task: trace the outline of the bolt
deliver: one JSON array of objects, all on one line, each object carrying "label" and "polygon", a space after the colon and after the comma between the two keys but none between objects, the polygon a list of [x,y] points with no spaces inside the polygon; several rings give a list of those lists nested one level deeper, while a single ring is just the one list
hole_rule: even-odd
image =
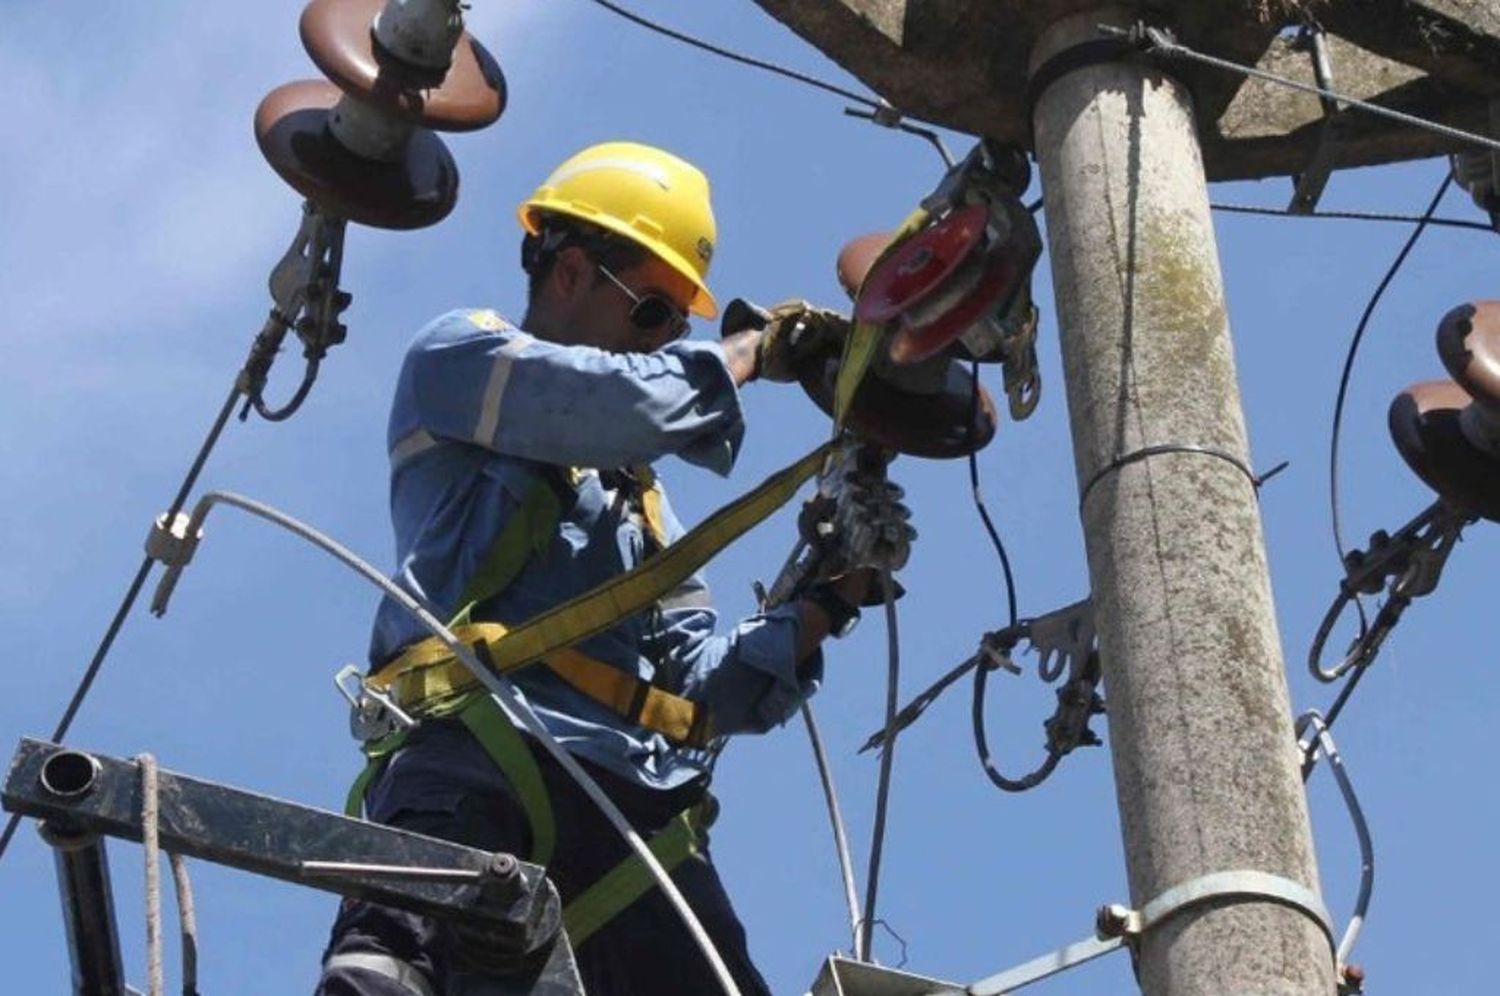
[{"label": "bolt", "polygon": [[1366,977],[1365,969],[1356,964],[1348,964],[1339,966],[1339,993],[1348,996],[1363,993],[1363,987]]},{"label": "bolt", "polygon": [[1096,934],[1101,938],[1113,938],[1123,936],[1130,932],[1134,911],[1122,904],[1113,903],[1099,907],[1096,916]]},{"label": "bolt", "polygon": [[503,881],[510,879],[517,875],[519,868],[518,863],[515,857],[506,853],[496,853],[491,855],[488,867],[483,871],[487,878]]}]

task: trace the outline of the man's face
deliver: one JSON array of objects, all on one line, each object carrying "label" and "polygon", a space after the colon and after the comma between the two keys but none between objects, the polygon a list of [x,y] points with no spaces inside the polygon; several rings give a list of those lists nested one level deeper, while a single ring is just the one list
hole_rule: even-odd
[{"label": "man's face", "polygon": [[[581,251],[565,249],[558,263],[573,270],[566,320],[572,340],[616,352],[652,352],[676,338],[678,333],[675,321],[665,320],[644,329],[631,320],[632,313],[657,311],[674,318],[687,313],[686,305],[693,293],[693,285],[657,257],[648,256],[637,264],[617,270],[601,271],[597,263]],[[671,304],[671,309],[638,307],[638,301],[650,295],[658,296]]]}]

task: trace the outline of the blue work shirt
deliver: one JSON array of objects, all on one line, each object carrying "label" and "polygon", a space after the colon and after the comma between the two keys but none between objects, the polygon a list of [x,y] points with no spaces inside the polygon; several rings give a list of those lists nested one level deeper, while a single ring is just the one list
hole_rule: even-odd
[{"label": "blue work shirt", "polygon": [[[564,494],[562,516],[545,552],[533,555],[505,591],[476,607],[471,618],[516,625],[637,565],[647,553],[647,541],[635,506],[597,473],[654,461],[668,453],[727,476],[745,433],[738,392],[717,344],[679,341],[650,354],[614,353],[587,346],[563,346],[530,335],[489,311],[451,311],[418,333],[399,374],[390,420],[391,503],[398,567],[393,579],[442,620],[456,614],[466,584],[534,483],[544,474],[563,480],[558,467],[582,468]],[[821,657],[796,665],[800,617],[795,603],[746,619],[724,634],[715,634],[716,618],[702,574],[695,574],[656,606],[578,645],[579,651],[709,708],[716,733],[762,732],[785,721],[822,680]],[[705,772],[704,752],[680,748],[577,691],[543,665],[534,664],[511,674],[518,691],[553,735],[571,751],[647,788],[672,789]],[[375,668],[430,634],[389,598],[376,614],[369,660]],[[663,495],[663,515],[669,541],[684,531]]]}]

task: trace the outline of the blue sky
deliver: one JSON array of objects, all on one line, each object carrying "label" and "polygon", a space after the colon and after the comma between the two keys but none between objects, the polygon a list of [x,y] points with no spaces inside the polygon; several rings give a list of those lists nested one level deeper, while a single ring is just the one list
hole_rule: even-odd
[{"label": "blue sky", "polygon": [[[165,508],[266,312],[265,276],[296,229],[299,200],[260,159],[249,125],[260,96],[286,80],[317,75],[296,39],[297,5],[17,3],[0,46],[0,330],[0,457],[10,498],[0,506],[0,629],[12,651],[0,679],[0,740],[49,733],[136,567],[150,520]],[[666,42],[579,0],[477,0],[470,24],[507,70],[512,106],[493,129],[449,140],[464,176],[459,207],[441,226],[409,234],[350,229],[346,254],[349,340],[333,352],[310,402],[289,424],[233,423],[201,484],[242,492],[314,523],[382,566],[390,563],[383,440],[388,393],[408,337],[429,317],[455,306],[523,307],[513,206],[562,157],[591,142],[624,137],[665,145],[701,165],[713,181],[722,240],[711,281],[720,296],[842,304],[832,260],[848,237],[896,224],[941,172],[928,145],[843,117],[839,100]],[[363,654],[375,593],[330,560],[256,520],[220,509],[164,620],[137,606],[69,740],[115,756],[154,751],[163,766],[299,802],[337,807],[358,760],[330,674]],[[1380,992],[1460,993],[1487,989],[1493,969],[1469,939],[1500,868],[1489,830],[1500,812],[1483,768],[1500,696],[1489,672],[1497,531],[1480,523],[1456,552],[1437,594],[1416,604],[1335,731],[1375,832],[1378,871],[1372,914],[1356,956]],[[1107,751],[1075,753],[1041,789],[1019,797],[995,793],[972,756],[966,684],[931,709],[898,748],[879,913],[907,940],[910,970],[969,982],[1088,934],[1097,904],[1128,898]],[[1305,676],[1306,646],[1337,583],[1325,494],[1327,430],[1342,352],[1365,300],[1407,233],[1399,226],[1218,216],[1217,226],[1255,465],[1292,464],[1263,493],[1262,508],[1294,708],[1326,705],[1333,693]],[[762,968],[777,992],[802,992],[826,954],[849,945],[839,883],[806,736],[795,725],[730,749],[716,785],[725,807],[713,848]],[[1346,412],[1344,488],[1349,539],[1400,525],[1432,499],[1390,446],[1384,408],[1406,383],[1440,375],[1432,330],[1449,307],[1490,294],[1497,251],[1484,233],[1430,231],[1373,321]],[[1046,261],[1038,269],[1044,396],[1032,420],[1003,427],[980,459],[985,491],[1018,570],[1023,614],[1039,614],[1083,596],[1087,585]],[[920,534],[901,605],[904,698],[971,653],[981,633],[1005,622],[999,572],[970,503],[963,464],[898,461]],[[195,862],[205,991],[226,994],[310,991],[334,899]],[[881,719],[885,637],[874,617],[830,653],[829,682],[817,701],[861,868],[867,848],[877,762],[853,751]],[[1,954],[13,992],[64,992],[68,969],[49,852],[26,825],[0,866]],[[801,452],[827,430],[823,418],[794,388],[754,384],[745,393],[752,426],[740,465],[728,483],[676,463],[665,467],[679,512],[693,521]],[[741,49],[856,85],[751,3],[637,1],[636,9]],[[1029,674],[992,680],[990,730],[997,755],[1014,772],[1035,761],[1052,696]],[[1341,928],[1358,883],[1354,835],[1325,771],[1309,792],[1325,897]],[[786,512],[725,553],[709,572],[725,615],[751,611],[750,579],[773,575],[795,536]],[[1445,168],[1428,162],[1336,175],[1324,206],[1418,211]],[[139,847],[111,847],[120,925],[132,982],[144,983]],[[1121,955],[1035,987],[1042,995],[1129,990],[1129,965]],[[1215,199],[1284,205],[1286,180],[1215,187]],[[287,356],[273,377],[272,398],[290,391],[297,363]],[[1480,217],[1456,192],[1444,213]]]}]

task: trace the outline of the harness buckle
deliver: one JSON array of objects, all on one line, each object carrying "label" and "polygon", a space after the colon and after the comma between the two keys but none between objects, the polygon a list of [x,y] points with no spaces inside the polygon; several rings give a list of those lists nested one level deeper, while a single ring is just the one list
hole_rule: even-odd
[{"label": "harness buckle", "polygon": [[387,693],[369,687],[355,664],[349,664],[339,670],[332,679],[335,687],[351,707],[349,720],[351,737],[363,743],[379,740],[400,730],[408,730],[418,725],[417,720],[401,709]]}]

